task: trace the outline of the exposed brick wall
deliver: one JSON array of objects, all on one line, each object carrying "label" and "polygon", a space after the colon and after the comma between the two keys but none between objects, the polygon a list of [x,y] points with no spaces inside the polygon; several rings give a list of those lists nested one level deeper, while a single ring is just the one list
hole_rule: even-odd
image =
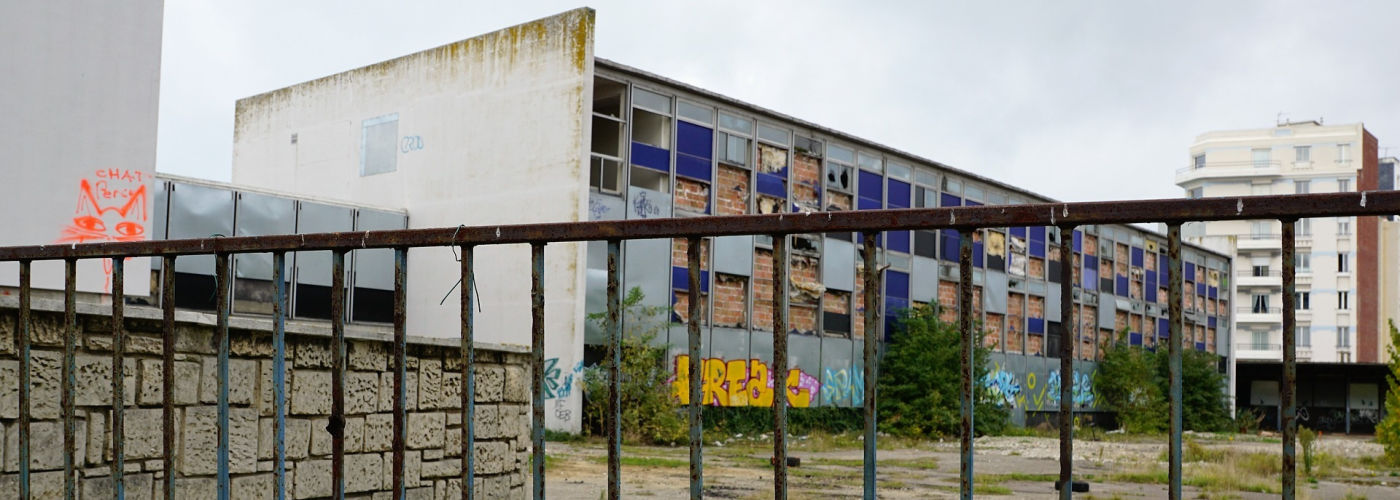
[{"label": "exposed brick wall", "polygon": [[1003,316],[999,314],[990,313],[986,315],[984,329],[986,333],[984,340],[985,346],[999,350],[1002,343]]},{"label": "exposed brick wall", "polygon": [[865,267],[862,260],[857,259],[856,267],[857,265],[856,274],[858,278],[854,280],[854,300],[855,308],[852,320],[852,325],[853,335],[858,338],[863,338],[865,333],[864,320],[862,319],[865,312],[864,280],[858,277],[863,276]]},{"label": "exposed brick wall", "polygon": [[721,164],[718,169],[716,188],[716,206],[714,211],[716,215],[740,215],[748,213],[749,197],[751,192],[750,185],[750,171],[740,168]]},{"label": "exposed brick wall", "polygon": [[713,321],[716,326],[726,327],[747,328],[748,277],[717,273],[714,288],[714,306]]},{"label": "exposed brick wall", "polygon": [[[689,322],[689,293],[677,291],[673,292],[674,298],[673,312],[679,318],[681,323],[685,324]],[[709,301],[707,293],[701,293],[700,308],[701,309],[700,316],[701,325],[708,325],[708,320],[709,314],[707,310]]]},{"label": "exposed brick wall", "polygon": [[790,303],[796,305],[816,305],[822,289],[821,281],[819,277],[820,269],[820,259],[813,256],[795,255],[790,258],[789,274],[792,281]]},{"label": "exposed brick wall", "polygon": [[822,210],[819,193],[823,177],[820,159],[799,152],[795,157],[793,173],[793,199],[803,210],[812,211],[818,211]]},{"label": "exposed brick wall", "polygon": [[1042,297],[1032,295],[1027,297],[1027,318],[1039,318],[1043,319],[1045,317],[1044,312],[1045,299]]},{"label": "exposed brick wall", "polygon": [[[1380,291],[1381,283],[1380,277],[1386,270],[1381,269],[1379,218],[1372,216],[1356,217],[1357,241],[1355,263],[1357,292],[1354,296],[1357,320],[1355,362],[1374,363],[1385,358],[1381,346],[1386,344],[1382,337],[1388,333],[1386,325],[1380,323],[1382,302],[1378,299],[1383,295]],[[1378,141],[1374,135],[1363,129],[1361,152],[1361,167],[1355,187],[1360,190],[1374,190],[1379,188],[1379,160]]]},{"label": "exposed brick wall", "polygon": [[1207,352],[1215,353],[1216,349],[1216,329],[1212,328],[1208,328],[1206,331],[1206,335],[1205,339]]},{"label": "exposed brick wall", "polygon": [[1039,335],[1031,334],[1026,336],[1027,342],[1026,354],[1031,355],[1045,355],[1044,348],[1044,335]]},{"label": "exposed brick wall", "polygon": [[1089,234],[1084,234],[1082,238],[1082,253],[1085,255],[1097,255],[1098,248],[1097,247],[1097,237]]},{"label": "exposed brick wall", "polygon": [[1025,304],[1025,295],[1020,293],[1010,292],[1008,296],[1006,327],[1008,342],[1008,351],[1020,353],[1023,348],[1023,341],[1026,337],[1025,332],[1024,310]]},{"label": "exposed brick wall", "polygon": [[817,322],[818,310],[815,304],[806,305],[802,304],[790,304],[789,311],[789,329],[808,334],[817,334]]},{"label": "exposed brick wall", "polygon": [[773,331],[773,289],[774,271],[772,259],[773,251],[760,248],[755,250],[752,282],[754,287],[753,318],[753,328],[757,330]]},{"label": "exposed brick wall", "polygon": [[1042,259],[1030,256],[1028,266],[1028,275],[1033,278],[1042,279],[1046,279],[1046,270],[1045,261]]},{"label": "exposed brick wall", "polygon": [[1093,306],[1083,306],[1079,319],[1080,327],[1080,332],[1083,334],[1088,334],[1097,330],[1097,307]]},{"label": "exposed brick wall", "polygon": [[[462,418],[460,407],[462,382],[458,349],[411,338],[407,354],[407,444],[404,475],[410,498],[451,498],[461,495]],[[530,361],[526,352],[478,348],[475,352],[475,426],[476,494],[488,498],[525,498],[529,488],[530,424]],[[236,328],[230,330],[229,389],[231,497],[235,498],[270,498],[273,490],[273,351],[270,321],[235,317]],[[326,430],[332,408],[331,340],[312,325],[287,325],[286,485],[291,499],[331,496],[332,437]],[[176,498],[214,498],[217,484],[217,357],[214,325],[181,315],[175,331],[176,470]],[[344,443],[347,492],[359,497],[386,495],[391,491],[392,435],[394,388],[390,342],[353,339],[347,342]],[[127,307],[125,361],[125,491],[131,498],[157,498],[163,495],[162,329],[157,309]],[[112,389],[111,318],[80,313],[76,361],[77,486],[83,499],[112,497],[110,427]],[[34,314],[31,483],[36,498],[58,498],[64,486],[59,388],[63,353],[62,313],[36,307]],[[9,336],[0,341],[0,387],[18,387],[14,334],[15,310],[0,310],[0,329]],[[9,464],[0,475],[0,497],[17,498],[18,467]],[[12,393],[9,405],[0,406],[0,417],[15,446],[18,408]],[[5,447],[3,463],[16,464],[16,448]]]},{"label": "exposed brick wall", "polygon": [[[672,266],[679,267],[688,267],[688,239],[677,238],[672,240]],[[700,266],[702,270],[709,270],[709,263],[710,239],[701,239],[701,247]]]},{"label": "exposed brick wall", "polygon": [[699,214],[707,213],[709,206],[709,196],[710,186],[706,183],[685,178],[677,177],[674,200],[676,209]]},{"label": "exposed brick wall", "polygon": [[852,195],[834,191],[827,191],[825,202],[827,210],[833,210],[844,211],[853,209],[853,200]]},{"label": "exposed brick wall", "polygon": [[940,320],[947,322],[956,322],[958,315],[957,309],[958,303],[958,283],[948,281],[940,280],[938,290],[938,302],[940,306]]}]

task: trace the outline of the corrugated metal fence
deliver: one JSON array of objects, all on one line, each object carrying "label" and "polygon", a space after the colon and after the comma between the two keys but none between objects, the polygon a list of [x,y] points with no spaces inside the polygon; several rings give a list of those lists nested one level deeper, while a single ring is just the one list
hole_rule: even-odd
[{"label": "corrugated metal fence", "polygon": [[[177,257],[204,254],[216,255],[218,386],[218,494],[229,498],[229,258],[240,253],[272,253],[274,260],[274,357],[275,493],[285,499],[285,290],[284,260],[288,251],[332,251],[332,414],[328,429],[333,439],[333,496],[344,498],[345,253],[360,248],[394,249],[394,334],[393,499],[403,498],[406,400],[405,272],[409,247],[442,246],[461,248],[461,283],[472,283],[473,249],[481,245],[530,244],[532,258],[532,472],[535,498],[545,498],[544,385],[544,253],[549,242],[607,241],[609,353],[608,498],[620,496],[619,358],[621,335],[620,249],[623,239],[688,238],[690,317],[700,317],[700,238],[752,234],[773,236],[774,284],[773,373],[788,371],[788,234],[862,231],[865,304],[877,304],[878,272],[875,232],[884,230],[949,229],[960,231],[959,327],[961,331],[961,496],[971,498],[974,480],[972,355],[974,344],[972,263],[973,233],[982,228],[1021,226],[1057,226],[1065,233],[1084,225],[1163,222],[1169,227],[1170,497],[1181,498],[1181,399],[1182,299],[1181,225],[1186,222],[1221,220],[1277,220],[1282,223],[1283,299],[1283,369],[1280,375],[1283,413],[1282,490],[1284,498],[1294,498],[1296,433],[1294,279],[1294,222],[1300,218],[1400,214],[1400,191],[1183,200],[1152,200],[787,214],[334,233],[0,248],[0,262],[19,262],[19,495],[30,497],[31,403],[31,262],[58,259],[66,262],[64,358],[61,395],[66,499],[76,497],[75,344],[79,334],[75,306],[76,268],[78,259],[111,259],[113,274],[112,476],[116,498],[123,498],[123,376],[124,332],[123,261],[129,256],[161,257],[165,269],[173,269]],[[174,499],[175,381],[174,273],[166,272],[162,292],[164,315],[163,372],[165,497]],[[462,465],[463,497],[472,499],[473,441],[473,286],[461,287]],[[864,337],[864,495],[875,498],[876,475],[877,335]],[[689,384],[691,497],[698,498],[704,493],[701,384]],[[773,398],[774,498],[787,498],[786,397]],[[1073,425],[1060,425],[1060,484],[1069,484],[1073,476]],[[688,331],[690,373],[700,373],[700,324],[691,320]],[[1061,380],[1072,380],[1072,342],[1061,342]],[[1061,384],[1060,422],[1071,420],[1071,384]],[[866,333],[878,331],[878,308],[865,308]],[[1076,325],[1072,300],[1062,300],[1063,324]],[[1061,297],[1072,297],[1077,279],[1061,279]],[[1073,255],[1069,237],[1060,241],[1062,256]],[[1070,498],[1071,488],[1062,488],[1061,497]]]}]

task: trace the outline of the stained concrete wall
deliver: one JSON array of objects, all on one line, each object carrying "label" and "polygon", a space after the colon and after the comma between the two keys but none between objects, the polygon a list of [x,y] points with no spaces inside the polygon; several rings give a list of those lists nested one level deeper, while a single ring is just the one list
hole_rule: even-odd
[{"label": "stained concrete wall", "polygon": [[[6,188],[0,198],[0,212],[11,220],[0,233],[0,246],[140,240],[148,238],[155,162],[163,3],[159,0],[104,2],[23,0],[0,2],[0,69],[0,108],[6,115],[0,122],[0,171]],[[110,269],[100,260],[79,260],[77,289],[91,293],[110,289]],[[33,264],[33,284],[40,288],[63,289],[63,261],[41,261]],[[149,259],[134,259],[126,264],[128,295],[146,295]],[[17,263],[0,263],[0,285],[14,286],[17,280]]]},{"label": "stained concrete wall", "polygon": [[[411,497],[448,498],[460,497],[461,437],[460,391],[462,387],[456,342],[410,336],[407,385],[408,397],[406,483]],[[521,348],[480,345],[475,354],[475,492],[487,498],[524,498],[527,494],[530,445],[529,358]],[[234,317],[230,321],[230,448],[233,498],[272,498],[274,454],[271,323],[267,320]],[[332,439],[326,430],[332,403],[329,329],[326,324],[293,322],[288,325],[286,450],[288,496],[295,499],[330,496]],[[346,480],[347,492],[385,494],[392,490],[392,335],[384,330],[350,325],[346,385]],[[180,498],[213,498],[216,486],[217,384],[213,315],[178,311],[176,334],[176,482]],[[127,307],[128,342],[124,364],[126,491],[129,499],[158,498],[164,490],[160,311],[152,307]],[[77,460],[82,498],[110,498],[112,337],[109,307],[80,303],[76,363]],[[36,300],[33,335],[31,478],[36,498],[58,498],[63,488],[63,443],[60,398],[64,330],[61,301]],[[0,447],[0,498],[17,498],[18,473],[19,360],[16,353],[16,300],[0,297],[0,430],[6,446]]]},{"label": "stained concrete wall", "polygon": [[[408,210],[411,228],[475,226],[587,220],[589,109],[592,95],[594,12],[583,8],[335,75],[240,100],[236,107],[232,181],[238,185]],[[523,344],[530,343],[530,248],[525,245],[480,247],[477,251],[476,287],[481,304],[475,320],[478,341]],[[581,362],[584,325],[585,244],[558,243],[547,246],[545,266],[547,356],[565,368]],[[443,337],[459,336],[458,265],[450,248],[411,249],[408,268],[407,315],[410,330]],[[578,419],[564,420],[557,415],[579,414],[581,400],[576,391],[564,398],[563,412],[549,412],[550,428],[579,431]],[[375,146],[388,137],[388,150]]]}]

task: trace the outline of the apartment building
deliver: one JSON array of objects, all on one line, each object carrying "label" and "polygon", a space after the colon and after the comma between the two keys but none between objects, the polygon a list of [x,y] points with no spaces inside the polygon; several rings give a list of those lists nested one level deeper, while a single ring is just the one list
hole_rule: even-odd
[{"label": "apartment building", "polygon": [[[1296,223],[1295,293],[1297,360],[1322,364],[1378,363],[1388,343],[1387,321],[1396,317],[1397,223],[1377,217],[1304,218]],[[1378,155],[1378,140],[1361,124],[1327,125],[1319,121],[1285,122],[1268,128],[1208,132],[1197,137],[1190,148],[1189,166],[1176,171],[1176,182],[1189,198],[1344,192],[1394,188],[1393,161],[1383,167]],[[1282,249],[1280,221],[1269,220],[1190,223],[1182,228],[1186,239],[1233,255],[1236,334],[1233,350],[1239,363],[1275,367],[1282,358]],[[1277,381],[1251,380],[1241,376],[1240,398],[1268,407],[1276,399]],[[1349,393],[1361,394],[1351,406],[1374,405],[1375,388],[1338,380],[1333,394],[1340,399]],[[1300,395],[1306,407],[1312,393],[1300,385]],[[1330,406],[1346,407],[1340,400]]]},{"label": "apartment building", "polygon": [[[1034,203],[1055,201],[1026,189],[602,58],[593,54],[594,11],[578,10],[240,100],[235,114],[234,185],[405,211],[410,228],[673,217]],[[998,228],[978,233],[974,252],[975,312],[994,351],[992,373],[982,382],[1025,422],[1058,409],[1059,343],[1076,343],[1074,396],[1078,411],[1097,412],[1091,379],[1103,347],[1123,331],[1132,344],[1156,347],[1167,336],[1167,244],[1163,235],[1131,226],[1090,226],[1066,235],[1047,227]],[[937,302],[952,319],[957,286],[956,231],[890,231],[880,237],[883,288],[879,304],[864,304],[855,234],[835,233],[791,236],[791,333],[786,397],[795,406],[860,406],[863,393],[861,343],[868,334],[888,339],[901,309]],[[663,313],[649,326],[669,349],[676,382],[660,389],[684,395],[688,383],[704,383],[706,403],[729,406],[766,405],[771,389],[773,271],[771,243],[765,236],[706,238],[702,252],[702,317],[688,318],[685,240],[628,241],[623,245],[622,287],[642,290],[645,304]],[[604,335],[586,316],[604,310],[606,257],[602,242],[549,244],[545,251],[548,422],[551,428],[577,430],[580,396],[573,384],[583,366],[599,358]],[[519,344],[529,338],[529,248],[491,245],[477,250],[477,288],[483,301],[475,317],[478,340]],[[1191,349],[1227,354],[1230,340],[1229,256],[1189,244],[1184,252],[1188,305],[1186,341]],[[413,335],[456,336],[455,258],[450,249],[413,249],[408,258],[408,328]],[[704,374],[685,373],[685,324],[703,323]],[[1060,301],[1076,301],[1080,325],[1072,336],[1063,334]],[[879,332],[865,332],[860,316],[867,307],[879,308],[885,318]],[[1060,297],[1058,283],[1070,265],[1079,271],[1075,296]],[[1060,238],[1072,238],[1074,255],[1059,255]]]}]

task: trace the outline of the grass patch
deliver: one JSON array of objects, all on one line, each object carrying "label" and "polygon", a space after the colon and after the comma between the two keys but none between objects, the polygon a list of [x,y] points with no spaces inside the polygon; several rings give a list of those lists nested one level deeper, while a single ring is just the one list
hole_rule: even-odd
[{"label": "grass patch", "polygon": [[549,442],[563,442],[567,443],[574,442],[580,442],[587,441],[588,438],[582,434],[578,434],[560,431],[555,431],[547,429],[545,431],[545,440]]},{"label": "grass patch", "polygon": [[[1002,474],[994,474],[976,475],[975,480],[980,483],[993,484],[998,484],[1009,481],[1042,482],[1053,482],[1059,479],[1058,474],[1041,474],[1019,473],[1006,473]],[[1081,479],[1087,479],[1082,476],[1075,477]]]},{"label": "grass patch", "polygon": [[[669,468],[683,468],[690,466],[689,460],[674,459],[670,458],[641,456],[622,456],[619,460],[622,466]],[[590,457],[591,461],[598,463],[606,464],[609,458],[605,456]]]}]

